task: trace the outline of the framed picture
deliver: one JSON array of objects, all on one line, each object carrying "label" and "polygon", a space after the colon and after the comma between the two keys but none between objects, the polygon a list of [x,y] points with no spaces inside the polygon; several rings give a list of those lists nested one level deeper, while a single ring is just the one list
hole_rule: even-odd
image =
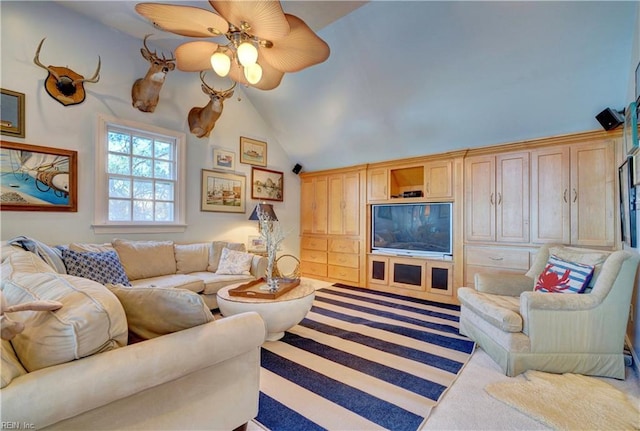
[{"label": "framed picture", "polygon": [[249,164],[259,166],[267,166],[267,143],[260,141],[244,137],[240,137],[240,163]]},{"label": "framed picture", "polygon": [[77,212],[77,151],[0,141],[0,186],[1,192],[0,211],[44,211]]},{"label": "framed picture", "polygon": [[249,236],[248,239],[248,250],[254,252],[261,252],[266,251],[266,244],[265,239],[260,236]]},{"label": "framed picture", "polygon": [[235,159],[236,157],[234,152],[221,149],[214,149],[213,153],[214,163],[214,169],[218,169],[235,170]]},{"label": "framed picture", "polygon": [[245,213],[245,200],[246,180],[245,176],[235,174],[212,171],[204,169],[202,171],[201,196],[201,211]]},{"label": "framed picture", "polygon": [[637,242],[636,233],[636,190],[631,181],[631,177],[633,170],[633,157],[628,157],[622,165],[618,169],[619,177],[620,197],[621,241],[631,247],[636,247]]},{"label": "framed picture", "polygon": [[251,198],[253,199],[279,201],[283,201],[283,180],[284,182],[283,172],[253,167],[252,170],[251,188],[252,192]]},{"label": "framed picture", "polygon": [[25,94],[5,89],[0,89],[0,134],[23,138],[25,137]]},{"label": "framed picture", "polygon": [[639,62],[636,68],[635,73],[635,90],[636,104],[640,106],[640,62]]},{"label": "framed picture", "polygon": [[636,102],[632,102],[626,110],[625,113],[625,120],[623,130],[623,137],[626,154],[634,154],[638,149],[639,144],[638,137],[638,122]]}]

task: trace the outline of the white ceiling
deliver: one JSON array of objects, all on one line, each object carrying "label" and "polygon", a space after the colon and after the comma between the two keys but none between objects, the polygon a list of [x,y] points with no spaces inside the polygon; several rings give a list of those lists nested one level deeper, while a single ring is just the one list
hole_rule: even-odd
[{"label": "white ceiling", "polygon": [[[248,88],[247,96],[274,131],[274,135],[293,161],[301,163],[305,170],[317,170],[536,138],[601,128],[594,116],[607,107],[620,110],[626,105],[631,71],[632,42],[638,2],[585,2],[383,1],[361,2],[323,1],[283,1],[284,10],[305,20],[331,46],[331,56],[326,62],[294,74],[287,74],[278,88],[267,92]],[[141,39],[154,28],[134,11],[135,2],[112,1],[59,2],[107,25]],[[154,43],[163,48],[173,49],[188,38],[155,31]],[[195,5],[211,10],[209,2],[167,2]]]}]

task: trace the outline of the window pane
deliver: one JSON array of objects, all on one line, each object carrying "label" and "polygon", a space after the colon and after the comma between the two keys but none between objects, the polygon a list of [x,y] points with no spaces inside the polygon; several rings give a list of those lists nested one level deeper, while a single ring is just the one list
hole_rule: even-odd
[{"label": "window pane", "polygon": [[156,186],[155,197],[156,200],[171,201],[174,199],[174,184],[167,182],[156,182]]},{"label": "window pane", "polygon": [[152,177],[152,160],[139,158],[133,157],[132,175],[140,177]]},{"label": "window pane", "polygon": [[170,222],[174,220],[173,211],[174,206],[173,203],[165,202],[157,202],[156,205],[156,221],[163,222]]},{"label": "window pane", "polygon": [[155,146],[155,157],[159,159],[170,160],[174,160],[173,153],[174,153],[173,148],[173,144],[168,142],[158,141],[156,139]]},{"label": "window pane", "polygon": [[134,200],[133,205],[133,221],[153,221],[153,201],[146,201]]},{"label": "window pane", "polygon": [[155,178],[164,179],[174,179],[173,170],[174,165],[172,162],[156,161],[155,164]]},{"label": "window pane", "polygon": [[113,174],[130,175],[130,158],[127,156],[118,155],[114,154],[108,154],[108,173]]},{"label": "window pane", "polygon": [[135,180],[133,188],[133,197],[136,199],[147,199],[152,200],[154,196],[153,187],[153,182],[149,181]]},{"label": "window pane", "polygon": [[109,221],[131,221],[130,206],[130,201],[125,200],[121,200],[109,199]]},{"label": "window pane", "polygon": [[129,179],[109,178],[109,197],[116,198],[131,198],[131,183]]},{"label": "window pane", "polygon": [[130,135],[111,131],[108,134],[108,151],[113,152],[126,153],[126,154],[130,153]]},{"label": "window pane", "polygon": [[151,139],[139,137],[133,137],[133,154],[135,155],[147,157],[153,157],[153,143]]}]

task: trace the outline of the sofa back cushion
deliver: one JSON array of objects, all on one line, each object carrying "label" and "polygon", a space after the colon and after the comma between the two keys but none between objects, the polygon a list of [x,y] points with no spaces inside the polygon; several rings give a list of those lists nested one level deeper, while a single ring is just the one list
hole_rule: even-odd
[{"label": "sofa back cushion", "polygon": [[206,271],[212,272],[216,272],[219,264],[222,251],[225,247],[231,250],[240,251],[245,251],[246,249],[244,243],[232,243],[224,241],[213,241],[211,244],[211,248],[209,254],[209,263]]},{"label": "sofa back cushion", "polygon": [[68,249],[78,252],[95,252],[114,251],[114,248],[111,243],[72,243],[68,245]]},{"label": "sofa back cushion", "polygon": [[178,274],[186,274],[194,272],[206,272],[209,260],[210,243],[194,243],[192,244],[174,244],[174,248],[177,271]]},{"label": "sofa back cushion", "polygon": [[121,262],[129,279],[134,280],[154,277],[171,274],[175,274],[177,269],[174,251],[174,246],[172,241],[131,241],[120,239],[114,239],[112,243],[118,254]]},{"label": "sofa back cushion", "polygon": [[1,340],[1,349],[0,353],[1,357],[0,371],[1,375],[0,384],[0,389],[6,386],[14,379],[27,373],[27,372],[19,361],[11,344],[8,340]]},{"label": "sofa back cushion", "polygon": [[62,256],[68,275],[70,275],[87,278],[101,284],[114,283],[118,283],[129,286],[130,283],[115,250],[100,252],[78,252],[68,249],[63,249]]},{"label": "sofa back cushion", "polygon": [[128,332],[125,313],[118,299],[104,286],[88,279],[61,274],[43,273],[34,274],[20,274],[13,278],[2,282],[3,293],[8,305],[12,305],[37,300],[54,300],[62,303],[63,307],[55,311],[24,311],[11,313],[11,319],[25,323],[25,330],[10,341],[23,367],[30,372],[42,368],[59,364],[126,345]]}]

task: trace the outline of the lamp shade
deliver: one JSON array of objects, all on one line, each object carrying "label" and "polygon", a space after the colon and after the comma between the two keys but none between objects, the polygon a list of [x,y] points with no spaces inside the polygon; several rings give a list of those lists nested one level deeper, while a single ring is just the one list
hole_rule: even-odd
[{"label": "lamp shade", "polygon": [[249,218],[249,220],[259,221],[258,212],[258,208],[266,215],[268,220],[274,221],[278,221],[277,217],[273,209],[273,205],[269,204],[258,204],[254,209]]},{"label": "lamp shade", "polygon": [[215,52],[211,57],[211,63],[212,67],[217,74],[222,77],[226,77],[230,70],[231,63],[231,59],[226,55],[220,52]]}]

